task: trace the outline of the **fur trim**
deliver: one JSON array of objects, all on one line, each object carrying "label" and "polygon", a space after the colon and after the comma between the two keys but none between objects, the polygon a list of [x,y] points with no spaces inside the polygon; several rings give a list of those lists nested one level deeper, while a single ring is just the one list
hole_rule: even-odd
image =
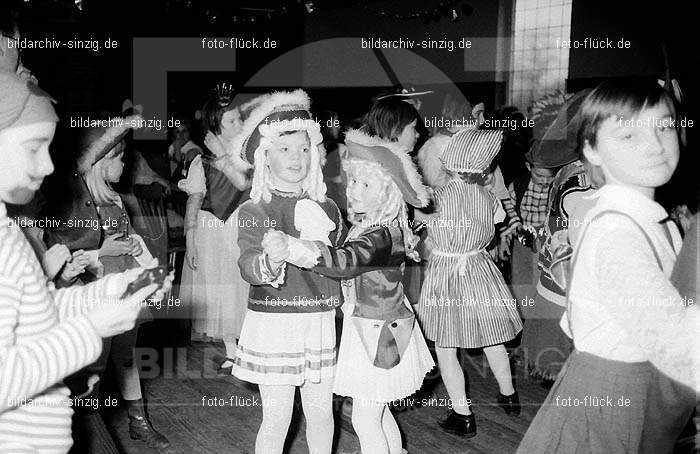
[{"label": "fur trim", "polygon": [[102,158],[113,148],[117,145],[129,129],[138,129],[144,120],[141,115],[137,114],[122,118],[115,117],[108,120],[115,124],[114,126],[107,128],[100,138],[96,139],[80,157],[77,162],[79,172],[84,173],[88,172],[93,165]]},{"label": "fur trim", "polygon": [[[306,110],[310,109],[310,99],[307,93],[300,89],[290,92],[274,92],[260,96],[239,107],[241,112],[250,111],[249,115],[243,122],[239,133],[234,137],[229,146],[229,153],[234,156],[238,156],[245,163],[245,152],[244,147],[248,139],[263,120],[275,110],[275,107],[285,105],[294,105]],[[247,163],[249,169],[255,163]]]},{"label": "fur trim", "polygon": [[421,176],[416,165],[409,154],[410,150],[406,150],[399,146],[397,142],[393,142],[376,136],[371,136],[360,130],[356,129],[348,129],[345,134],[346,141],[353,142],[368,147],[379,146],[387,148],[399,158],[402,164],[410,185],[416,193],[417,198],[421,202],[422,206],[428,205],[430,199],[427,188],[423,183]]}]

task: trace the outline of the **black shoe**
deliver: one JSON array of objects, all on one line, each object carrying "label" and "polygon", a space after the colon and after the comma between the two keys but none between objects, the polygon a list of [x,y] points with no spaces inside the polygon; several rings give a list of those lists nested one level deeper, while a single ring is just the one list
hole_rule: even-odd
[{"label": "black shoe", "polygon": [[476,423],[474,413],[467,415],[463,415],[456,413],[452,408],[446,416],[438,421],[439,426],[446,432],[468,438],[474,437],[476,434]]},{"label": "black shoe", "polygon": [[156,431],[144,417],[135,417],[129,416],[129,431],[131,439],[144,441],[150,448],[158,450],[166,449],[170,447],[170,443],[166,437]]},{"label": "black shoe", "polygon": [[504,410],[508,414],[519,415],[521,408],[519,398],[517,391],[512,394],[508,396],[506,396],[500,393],[498,395],[497,402]]}]

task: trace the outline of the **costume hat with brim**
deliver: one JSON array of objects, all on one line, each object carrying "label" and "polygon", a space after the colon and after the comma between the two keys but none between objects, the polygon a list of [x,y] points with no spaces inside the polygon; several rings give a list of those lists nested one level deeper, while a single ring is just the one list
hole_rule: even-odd
[{"label": "costume hat with brim", "polygon": [[379,95],[375,100],[380,100],[386,98],[393,97],[397,97],[403,99],[408,99],[425,95],[434,93],[434,91],[432,90],[417,91],[412,85],[407,87],[399,87],[395,88],[392,92]]},{"label": "costume hat with brim", "polygon": [[535,124],[533,128],[533,142],[530,149],[526,155],[527,160],[535,166],[543,168],[557,168],[573,162],[579,158],[577,151],[578,143],[578,131],[580,124],[580,108],[586,96],[590,93],[591,89],[586,89],[572,95],[559,93],[551,94],[537,101],[533,107],[533,120]]},{"label": "costume hat with brim", "polygon": [[389,174],[403,195],[404,201],[416,207],[425,207],[429,202],[429,197],[427,189],[422,183],[420,175],[407,150],[401,150],[397,143],[369,135],[359,130],[350,130],[346,131],[346,149],[342,158],[349,161],[356,160],[372,162],[378,165]]},{"label": "costume hat with brim", "polygon": [[503,139],[503,130],[487,130],[465,129],[454,134],[446,145],[441,157],[444,167],[448,170],[456,172],[477,173],[481,173],[485,171],[490,167],[491,163],[500,150]]},{"label": "costume hat with brim", "polygon": [[258,97],[240,107],[243,119],[240,131],[234,138],[230,146],[230,153],[241,158],[251,167],[255,165],[255,156],[258,149],[269,145],[269,141],[283,132],[304,130],[308,132],[312,150],[318,151],[317,147],[322,141],[319,125],[312,117],[310,111],[310,100],[307,94],[301,89],[290,92],[275,92]]},{"label": "costume hat with brim", "polygon": [[116,117],[104,120],[103,125],[89,127],[90,131],[85,133],[97,138],[88,144],[86,148],[80,151],[80,155],[78,159],[78,170],[83,173],[87,172],[94,165],[108,154],[117,144],[123,140],[130,130],[139,128],[144,119],[139,115],[133,115],[123,118]]}]

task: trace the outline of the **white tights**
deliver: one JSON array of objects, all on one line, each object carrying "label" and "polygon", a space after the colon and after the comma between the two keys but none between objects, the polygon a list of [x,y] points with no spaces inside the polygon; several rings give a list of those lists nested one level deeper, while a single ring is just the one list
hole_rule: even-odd
[{"label": "white tights", "polygon": [[401,435],[397,424],[388,406],[384,403],[376,403],[364,401],[361,399],[353,399],[352,420],[353,427],[359,439],[361,448],[362,454],[401,454],[402,450]]},{"label": "white tights", "polygon": [[[465,380],[464,373],[457,356],[457,349],[450,347],[440,347],[436,346],[436,352],[439,366],[442,378],[452,403],[453,408],[457,413],[464,414],[470,414],[471,410],[466,404]],[[500,393],[504,395],[510,395],[514,393],[510,364],[507,352],[503,344],[487,347],[483,349],[490,367],[498,383]]]},{"label": "white tights", "polygon": [[[263,407],[263,419],[256,438],[255,454],[278,454],[282,453],[293,411],[296,387],[289,385],[259,385]],[[310,454],[331,454],[334,426],[332,407],[332,379],[328,379],[318,383],[307,382],[300,387],[301,397],[306,424],[306,436]]]}]

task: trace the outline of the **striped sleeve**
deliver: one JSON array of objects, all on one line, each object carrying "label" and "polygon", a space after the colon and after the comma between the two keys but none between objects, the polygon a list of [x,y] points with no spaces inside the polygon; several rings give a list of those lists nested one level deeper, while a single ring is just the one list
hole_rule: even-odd
[{"label": "striped sleeve", "polygon": [[0,413],[13,406],[12,402],[31,397],[44,390],[97,359],[101,350],[101,340],[87,319],[83,316],[76,317],[55,325],[34,338],[26,339],[20,344],[16,344],[14,331],[18,322],[18,313],[21,291],[16,284],[4,277],[0,277]]},{"label": "striped sleeve", "polygon": [[117,274],[112,274],[92,283],[82,286],[74,286],[57,290],[50,288],[57,309],[59,314],[59,319],[62,320],[86,314],[89,309],[93,307],[103,299],[108,297],[108,289],[112,287],[114,282],[120,276]]}]

